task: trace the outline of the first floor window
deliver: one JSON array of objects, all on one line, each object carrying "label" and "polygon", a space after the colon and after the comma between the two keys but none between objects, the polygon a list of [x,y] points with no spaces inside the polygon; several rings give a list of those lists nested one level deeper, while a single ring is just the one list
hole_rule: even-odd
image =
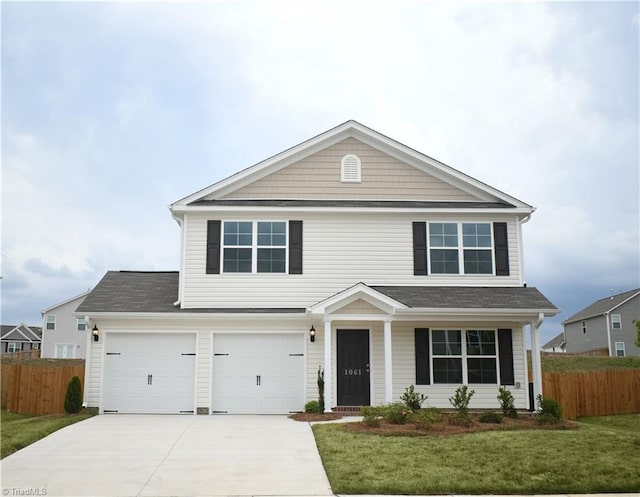
[{"label": "first floor window", "polygon": [[21,350],[21,344],[18,342],[9,342],[7,346],[7,352],[10,353],[17,352]]},{"label": "first floor window", "polygon": [[78,318],[77,321],[77,331],[85,331],[86,329],[86,323],[84,318]]},{"label": "first floor window", "polygon": [[618,329],[616,330],[622,329],[622,324],[621,315],[619,314],[612,314],[611,317],[611,323],[612,329]]},{"label": "first floor window", "polygon": [[498,384],[498,377],[496,335],[495,330],[433,330],[431,337],[433,384]]},{"label": "first floor window", "polygon": [[55,330],[56,315],[47,315],[46,320],[46,329],[49,330]]},{"label": "first floor window", "polygon": [[75,354],[74,355],[75,349],[75,345],[71,344],[56,344],[55,357],[63,359],[69,359],[74,358]]},{"label": "first floor window", "polygon": [[615,342],[615,353],[616,357],[624,357],[625,355],[625,343],[623,342]]}]

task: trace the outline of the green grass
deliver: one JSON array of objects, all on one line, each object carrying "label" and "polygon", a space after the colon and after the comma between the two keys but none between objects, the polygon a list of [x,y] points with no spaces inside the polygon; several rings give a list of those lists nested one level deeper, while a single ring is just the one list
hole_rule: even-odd
[{"label": "green grass", "polygon": [[587,372],[608,370],[629,369],[640,369],[640,357],[605,357],[597,356],[593,357],[587,356],[574,356],[559,354],[555,356],[543,356],[541,366],[543,372],[554,373],[564,373]]},{"label": "green grass", "polygon": [[449,436],[397,437],[348,432],[339,423],[313,426],[320,453],[334,493],[355,494],[535,494],[568,493],[634,492],[640,487],[640,444],[635,433],[622,429],[614,432],[594,426],[581,425],[579,429],[554,431],[541,430],[495,431]]},{"label": "green grass", "polygon": [[66,426],[88,418],[94,415],[94,412],[86,411],[79,414],[69,415],[58,415],[36,416],[12,413],[2,410],[0,414],[1,431],[0,458],[6,457],[16,451],[29,445]]},{"label": "green grass", "polygon": [[578,421],[592,426],[610,430],[628,432],[634,433],[640,435],[640,414],[630,414],[626,415],[615,415],[609,416],[589,417],[579,418]]}]

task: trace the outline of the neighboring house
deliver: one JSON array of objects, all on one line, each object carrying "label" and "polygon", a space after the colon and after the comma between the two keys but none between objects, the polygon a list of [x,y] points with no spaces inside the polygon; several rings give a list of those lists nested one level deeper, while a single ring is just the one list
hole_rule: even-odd
[{"label": "neighboring house", "polygon": [[23,323],[17,325],[1,325],[0,346],[1,354],[7,354],[24,351],[37,350],[41,348],[41,340],[42,331],[40,327],[30,326]]},{"label": "neighboring house", "polygon": [[636,321],[640,320],[640,288],[601,299],[586,307],[563,322],[566,345],[566,351],[572,353],[579,353],[603,349],[608,350],[608,355],[622,357],[631,355],[636,356],[640,355],[640,349],[635,344],[637,337]]},{"label": "neighboring house", "polygon": [[[522,227],[535,208],[356,122],[349,121],[170,205],[171,214],[181,228],[182,259],[179,272],[109,271],[77,309],[92,331],[87,357],[85,402],[101,412],[164,413],[284,413],[303,410],[305,402],[318,398],[317,373],[324,369],[326,410],[397,401],[409,384],[428,396],[429,406],[447,407],[456,388],[469,384],[475,391],[471,408],[498,408],[497,391],[502,384],[512,392],[518,409],[528,408],[525,327],[531,326],[533,350],[539,351],[539,327],[545,317],[560,312],[536,288],[526,286],[522,266]],[[541,392],[539,354],[534,354],[534,391]]]},{"label": "neighboring house", "polygon": [[73,314],[89,293],[88,291],[74,297],[49,307],[41,311],[43,322],[42,357],[47,358],[72,359],[85,358],[88,336],[87,325],[83,316],[77,316]]},{"label": "neighboring house", "polygon": [[545,352],[558,353],[562,353],[566,352],[566,342],[564,338],[564,332],[562,332],[542,346],[542,351]]}]

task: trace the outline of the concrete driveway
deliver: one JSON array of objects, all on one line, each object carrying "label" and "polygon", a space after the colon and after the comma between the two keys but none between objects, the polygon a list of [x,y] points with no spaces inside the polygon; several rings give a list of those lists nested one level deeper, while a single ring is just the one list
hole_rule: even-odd
[{"label": "concrete driveway", "polygon": [[2,495],[73,496],[273,496],[333,496],[319,456],[310,427],[307,423],[296,422],[284,416],[243,416],[101,415],[67,427],[2,460]]}]

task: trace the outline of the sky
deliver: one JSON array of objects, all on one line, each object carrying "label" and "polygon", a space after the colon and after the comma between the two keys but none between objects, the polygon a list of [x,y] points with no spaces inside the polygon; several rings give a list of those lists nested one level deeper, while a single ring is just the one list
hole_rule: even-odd
[{"label": "sky", "polygon": [[1,2],[2,312],[2,324],[41,324],[41,310],[93,288],[108,270],[178,270],[180,232],[167,205],[351,118],[538,208],[523,230],[526,283],[540,289],[563,313],[542,325],[542,343],[562,331],[561,321],[597,299],[640,287],[639,10],[638,2],[407,2],[353,1],[294,2],[277,0],[266,2]]}]

